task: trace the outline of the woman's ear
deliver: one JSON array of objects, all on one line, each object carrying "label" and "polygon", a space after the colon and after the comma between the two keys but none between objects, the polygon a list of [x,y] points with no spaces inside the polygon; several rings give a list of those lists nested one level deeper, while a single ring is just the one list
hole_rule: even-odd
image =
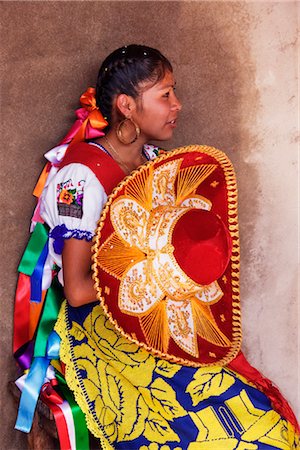
[{"label": "woman's ear", "polygon": [[136,104],[135,100],[131,96],[124,94],[119,94],[116,99],[116,103],[115,103],[117,110],[121,113],[123,117],[127,118],[131,118],[132,113],[136,108]]}]

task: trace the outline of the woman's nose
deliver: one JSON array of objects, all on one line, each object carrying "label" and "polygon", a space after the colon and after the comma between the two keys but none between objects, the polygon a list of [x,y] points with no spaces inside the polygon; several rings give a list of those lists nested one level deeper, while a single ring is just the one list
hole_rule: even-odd
[{"label": "woman's nose", "polygon": [[179,111],[182,109],[182,105],[175,93],[174,94],[174,99],[173,104],[172,106],[174,110]]}]

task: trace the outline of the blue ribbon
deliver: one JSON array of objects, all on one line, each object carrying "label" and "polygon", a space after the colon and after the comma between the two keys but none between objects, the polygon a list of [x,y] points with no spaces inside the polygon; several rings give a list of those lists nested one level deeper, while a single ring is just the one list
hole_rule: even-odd
[{"label": "blue ribbon", "polygon": [[39,303],[41,302],[42,294],[42,282],[44,267],[47,258],[48,252],[48,239],[39,257],[36,265],[32,274],[30,278],[31,288],[30,301]]},{"label": "blue ribbon", "polygon": [[24,386],[22,391],[17,419],[15,429],[28,433],[30,432],[37,403],[40,391],[44,382],[49,364],[51,359],[59,359],[60,338],[56,332],[52,331],[49,336],[47,342],[47,352],[45,357],[35,357],[26,378]]},{"label": "blue ribbon", "polygon": [[47,342],[47,355],[48,359],[53,360],[51,359],[58,360],[59,358],[59,354],[61,338],[59,336],[55,331],[52,331],[49,335]]}]

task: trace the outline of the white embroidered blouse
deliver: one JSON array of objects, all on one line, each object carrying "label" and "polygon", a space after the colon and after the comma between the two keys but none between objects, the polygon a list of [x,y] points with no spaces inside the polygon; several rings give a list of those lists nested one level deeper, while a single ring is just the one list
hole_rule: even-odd
[{"label": "white embroidered blouse", "polygon": [[[90,242],[93,237],[104,205],[107,199],[107,195],[103,187],[92,170],[83,164],[77,163],[72,163],[57,171],[56,167],[52,167],[51,171],[41,197],[40,213],[42,218],[50,228],[49,235],[49,254],[44,268],[43,289],[47,289],[51,282],[52,274],[51,274],[54,263],[62,269],[62,263],[61,254],[64,240],[69,238],[84,239]],[[62,160],[68,145],[64,145],[51,150],[44,156],[54,164]],[[144,152],[147,159],[154,159],[157,155],[157,147],[150,145],[144,145]],[[63,274],[61,269],[57,277],[63,286]],[[100,151],[104,151],[108,153],[105,148],[97,144],[92,143],[89,145],[97,145]]]}]

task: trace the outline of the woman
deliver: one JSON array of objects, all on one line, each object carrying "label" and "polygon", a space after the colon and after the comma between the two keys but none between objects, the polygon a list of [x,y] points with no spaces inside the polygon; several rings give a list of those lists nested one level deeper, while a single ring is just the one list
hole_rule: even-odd
[{"label": "woman", "polygon": [[[176,125],[177,116],[181,109],[181,105],[175,94],[175,82],[170,63],[158,52],[146,47],[130,46],[116,51],[103,62],[98,76],[96,93],[97,105],[102,105],[100,110],[109,123],[109,130],[106,135],[93,141],[93,145],[98,145],[101,150],[109,154],[117,163],[126,175],[152,157],[143,146],[152,139],[165,141],[171,138]],[[64,270],[64,284],[65,294],[71,306],[80,306],[95,300],[95,291],[90,269],[91,241],[72,239],[66,239],[62,255],[62,262]],[[100,191],[97,198],[97,210],[87,213],[93,217],[89,228],[81,231],[93,233],[102,208],[106,200],[106,194],[100,186],[93,187],[93,196],[97,195],[96,190]],[[59,182],[71,178],[74,184],[79,183],[83,178],[80,170],[77,180],[72,173],[72,165],[60,170]],[[55,197],[49,198],[51,195],[49,187],[45,205],[55,205]],[[52,227],[56,225],[51,222],[46,210],[43,218]],[[82,228],[82,219],[70,227]],[[87,195],[88,183],[85,179],[85,196]],[[61,215],[57,223],[64,223]],[[75,258],[77,262],[75,266],[71,263]]]},{"label": "woman", "polygon": [[[180,348],[175,355],[168,355],[168,342],[149,345],[150,328],[146,344],[139,342],[139,337],[124,334],[104,312],[96,300],[99,296],[96,291],[91,269],[91,243],[101,212],[111,191],[126,175],[158,155],[158,148],[147,145],[150,140],[166,141],[172,137],[181,105],[175,94],[175,81],[171,64],[159,51],[145,46],[131,45],[117,50],[107,57],[100,69],[97,82],[95,107],[92,90],[87,91],[82,101],[89,113],[69,146],[60,147],[55,156],[59,170],[50,176],[42,195],[41,216],[50,228],[49,253],[44,268],[44,273],[55,264],[60,268],[58,276],[63,285],[68,304],[63,306],[55,329],[62,340],[60,355],[65,367],[56,366],[56,370],[65,372],[67,382],[86,417],[88,427],[105,448],[127,449],[236,449],[296,448],[295,419],[287,404],[275,388],[246,362],[239,353],[240,335],[230,356],[218,357],[221,364],[197,364],[197,350],[187,349],[191,356],[182,358],[183,346],[174,331],[172,341],[178,340]],[[220,217],[209,213],[210,201],[202,197],[188,200],[202,203],[195,217],[207,225],[209,235],[205,240],[212,239],[224,257],[216,270],[216,255],[207,249],[204,257],[211,260],[212,278],[197,279],[198,273],[177,254],[177,262],[186,273],[202,285],[209,285],[224,275],[231,253],[230,236]],[[225,354],[231,344],[221,328],[222,317],[218,325],[208,308],[204,310],[209,322],[208,342]],[[184,226],[180,226],[174,218],[174,247],[179,238],[187,239]],[[125,223],[140,235],[140,223],[126,213]],[[179,164],[175,154],[175,160],[163,156],[157,161]],[[215,283],[217,293],[210,303],[215,304],[223,294]],[[198,158],[213,157],[214,151],[204,150]],[[208,164],[210,172],[202,176],[208,180],[214,168],[212,164]],[[189,229],[193,229],[194,215],[187,221]],[[104,258],[102,275],[113,270],[106,267]],[[147,325],[143,315],[140,322],[144,331]],[[193,252],[191,257],[201,265],[201,260]],[[187,152],[179,152],[181,165]],[[168,212],[160,208],[160,212],[168,220]],[[150,286],[147,264],[144,274]],[[209,182],[215,190],[220,181]],[[211,236],[211,227],[216,227],[217,235]],[[110,286],[102,287],[109,296]],[[106,252],[105,241],[99,247]],[[105,135],[99,136],[101,128],[105,130]],[[86,144],[78,142],[91,137]],[[208,352],[211,358],[217,356],[212,352]],[[178,184],[173,195],[178,195]],[[277,408],[271,407],[270,398]],[[223,279],[225,293],[227,281]],[[151,164],[154,171],[159,167]]]}]

